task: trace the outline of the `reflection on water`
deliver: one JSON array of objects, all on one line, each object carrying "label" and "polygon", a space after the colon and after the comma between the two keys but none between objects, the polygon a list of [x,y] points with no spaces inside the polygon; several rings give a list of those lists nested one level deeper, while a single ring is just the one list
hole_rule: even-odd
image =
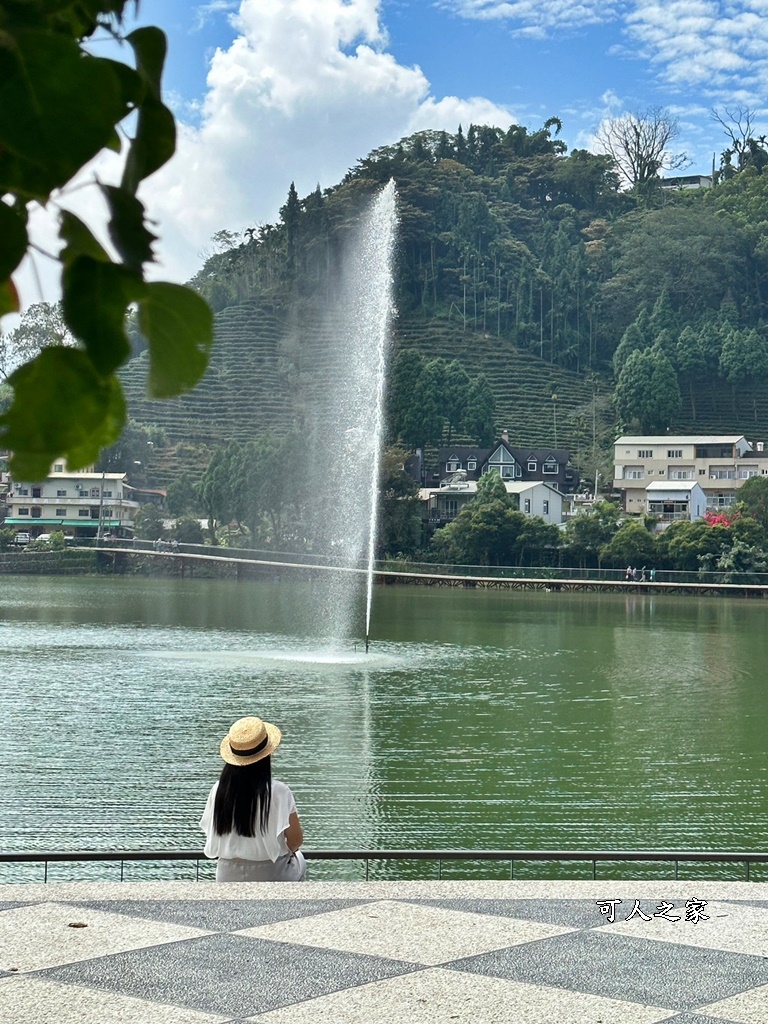
[{"label": "reflection on water", "polygon": [[383,588],[377,592],[372,650],[328,651],[292,631],[307,601],[301,585],[125,579],[5,579],[0,608],[3,661],[0,814],[5,850],[198,847],[197,822],[208,789],[218,772],[217,747],[231,720],[255,712],[282,725],[285,741],[275,757],[275,772],[294,788],[312,848],[667,848],[762,850],[768,837],[765,662],[768,607],[764,602]]}]

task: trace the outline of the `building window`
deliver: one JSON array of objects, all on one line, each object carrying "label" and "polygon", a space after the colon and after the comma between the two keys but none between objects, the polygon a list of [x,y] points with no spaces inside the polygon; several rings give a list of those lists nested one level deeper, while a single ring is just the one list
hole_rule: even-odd
[{"label": "building window", "polygon": [[682,449],[668,449],[667,452],[667,458],[671,459],[676,458],[683,458],[683,453]]},{"label": "building window", "polygon": [[653,450],[642,449],[637,451],[637,457],[641,459],[653,459]]},{"label": "building window", "polygon": [[90,507],[90,518],[97,520],[100,518],[99,511],[99,507]]},{"label": "building window", "polygon": [[55,464],[54,467],[54,472],[59,473],[63,472],[64,470],[64,465],[62,464]]},{"label": "building window", "polygon": [[525,500],[524,498],[524,512],[530,514],[531,510],[531,499],[526,498]]},{"label": "building window", "polygon": [[105,490],[103,493],[103,497],[106,498],[111,498],[112,496],[112,491],[110,490]]},{"label": "building window", "polygon": [[19,496],[29,496],[29,488],[20,486],[16,490],[16,494]]},{"label": "building window", "polygon": [[532,460],[527,462],[527,470],[530,472],[536,472],[537,468],[537,462]]},{"label": "building window", "polygon": [[80,509],[79,508],[78,513],[79,516],[84,518],[89,517],[90,514],[88,509]]},{"label": "building window", "polygon": [[692,467],[686,467],[682,468],[669,470],[668,478],[672,480],[690,480],[694,478],[694,472]]},{"label": "building window", "polygon": [[[454,472],[459,470],[461,465],[460,461],[452,459],[446,462],[446,471],[450,473],[450,472]],[[98,496],[97,494],[93,496]]]},{"label": "building window", "polygon": [[645,474],[643,467],[624,467],[623,479],[644,479]]},{"label": "building window", "polygon": [[42,498],[42,488],[38,486],[32,488],[32,498]]},{"label": "building window", "polygon": [[29,514],[29,508],[19,508],[18,513],[19,516],[28,516]]},{"label": "building window", "polygon": [[98,487],[92,487],[90,490],[90,496],[93,498],[98,498],[100,493]]},{"label": "building window", "polygon": [[42,508],[38,506],[33,506],[31,510],[31,518],[42,518]]},{"label": "building window", "polygon": [[699,469],[698,474],[700,475],[704,475],[706,474],[706,470],[702,469]]},{"label": "building window", "polygon": [[62,518],[66,517],[66,509],[64,508],[56,508],[55,513],[56,517]]},{"label": "building window", "polygon": [[477,463],[475,459],[469,459],[467,462],[467,471],[475,471],[477,467]]},{"label": "building window", "polygon": [[56,493],[57,498],[58,497],[66,497],[67,493],[66,489],[58,489]]},{"label": "building window", "polygon": [[544,500],[543,503],[543,514],[546,515],[549,513],[549,500]]},{"label": "building window", "polygon": [[559,467],[556,461],[546,462],[543,467],[544,474],[557,474]]}]

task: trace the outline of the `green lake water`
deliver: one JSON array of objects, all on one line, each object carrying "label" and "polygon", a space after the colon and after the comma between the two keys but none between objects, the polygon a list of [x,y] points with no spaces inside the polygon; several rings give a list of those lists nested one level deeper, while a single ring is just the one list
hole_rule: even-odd
[{"label": "green lake water", "polygon": [[296,626],[308,617],[313,592],[308,584],[114,578],[4,577],[0,605],[2,656],[0,776],[0,832],[3,850],[199,847],[197,820],[219,770],[218,743],[234,719],[253,712],[283,727],[284,742],[273,760],[275,773],[294,789],[310,848],[688,849],[764,851],[768,840],[768,602],[737,599],[558,594],[388,587],[375,590],[372,645],[368,656],[350,645],[331,656]]}]

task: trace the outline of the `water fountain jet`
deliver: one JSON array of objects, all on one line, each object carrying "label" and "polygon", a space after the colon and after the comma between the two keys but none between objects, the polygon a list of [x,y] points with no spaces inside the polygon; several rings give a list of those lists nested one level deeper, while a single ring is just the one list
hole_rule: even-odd
[{"label": "water fountain jet", "polygon": [[[331,558],[345,571],[334,574],[318,595],[316,625],[332,647],[346,646],[359,631],[360,607],[364,606],[365,651],[369,650],[370,640],[377,527],[378,495],[384,422],[385,378],[394,308],[393,262],[397,224],[395,183],[392,179],[373,200],[344,256],[340,293],[326,319],[326,334],[335,339],[324,352],[328,385],[311,411],[315,432],[310,480],[316,512],[314,528],[315,552]],[[320,450],[330,454],[330,460],[317,456]]]}]

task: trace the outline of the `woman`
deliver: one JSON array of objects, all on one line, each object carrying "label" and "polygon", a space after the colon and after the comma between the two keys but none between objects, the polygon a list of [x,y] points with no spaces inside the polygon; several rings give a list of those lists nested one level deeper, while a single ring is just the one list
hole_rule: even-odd
[{"label": "woman", "polygon": [[271,755],[280,743],[282,731],[256,717],[245,717],[234,723],[220,744],[220,752],[225,764],[219,780],[211,789],[200,824],[207,837],[204,852],[206,857],[218,859],[216,880],[221,882],[242,881],[302,881],[306,872],[306,861],[299,849],[303,841],[303,832],[291,789],[271,775]]}]

